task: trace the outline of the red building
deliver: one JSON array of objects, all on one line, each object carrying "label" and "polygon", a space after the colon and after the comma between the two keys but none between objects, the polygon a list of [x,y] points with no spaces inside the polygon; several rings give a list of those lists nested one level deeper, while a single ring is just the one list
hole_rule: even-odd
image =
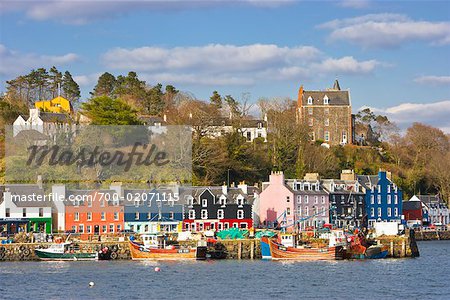
[{"label": "red building", "polygon": [[412,226],[416,224],[420,227],[423,223],[424,216],[423,214],[422,203],[417,197],[413,197],[408,201],[403,201],[403,214],[408,225]]},{"label": "red building", "polygon": [[115,190],[78,190],[67,192],[65,206],[65,230],[70,232],[82,234],[83,236],[92,235],[112,234],[119,232],[124,229],[124,208]]}]

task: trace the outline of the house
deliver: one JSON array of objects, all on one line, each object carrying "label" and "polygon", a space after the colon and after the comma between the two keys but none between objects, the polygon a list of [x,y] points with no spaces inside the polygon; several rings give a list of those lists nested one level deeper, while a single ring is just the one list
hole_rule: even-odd
[{"label": "house", "polygon": [[341,90],[338,80],[336,78],[333,88],[322,90],[313,90],[307,91],[301,86],[298,93],[297,110],[297,121],[308,126],[309,128],[311,140],[315,141],[320,140],[330,145],[340,145],[353,143],[353,132],[354,122],[352,114],[351,100],[349,91]]},{"label": "house", "polygon": [[340,179],[324,179],[320,181],[329,194],[330,212],[330,222],[335,226],[339,228],[357,227],[361,228],[366,226],[365,194],[361,191],[361,186],[355,176],[354,172],[350,170],[343,170],[340,176]]},{"label": "house", "polygon": [[35,104],[35,108],[43,112],[58,113],[69,114],[73,113],[73,108],[71,102],[63,97],[59,96],[51,100],[43,101],[36,101]]},{"label": "house", "polygon": [[431,225],[447,225],[450,223],[449,216],[449,210],[445,202],[441,199],[439,195],[416,195],[424,205],[425,212],[428,216],[428,223]]},{"label": "house", "polygon": [[248,229],[253,227],[252,210],[253,201],[258,197],[258,189],[255,187],[251,187],[242,182],[236,187],[219,186],[207,187],[193,187],[183,188],[180,194],[180,200],[185,203],[185,217],[183,221],[183,231],[219,231],[231,228],[235,228]]},{"label": "house", "polygon": [[124,215],[125,229],[138,233],[158,233],[162,232],[171,233],[182,232],[183,213],[184,209],[182,204],[178,201],[177,193],[169,189],[159,188],[157,189],[128,189],[124,191]]},{"label": "house", "polygon": [[143,125],[148,126],[148,127],[152,133],[159,134],[167,133],[168,126],[167,120],[167,116],[164,114],[162,118],[158,116],[144,115],[139,115],[138,118],[143,124]]},{"label": "house", "polygon": [[406,221],[407,226],[410,227],[421,226],[428,223],[428,215],[425,210],[425,206],[420,200],[417,196],[413,196],[409,201],[403,201],[402,205],[403,209],[402,215],[403,214]]},{"label": "house", "polygon": [[0,232],[7,234],[14,234],[20,232],[33,232],[52,233],[52,200],[49,196],[45,194],[43,188],[36,184],[9,184],[4,186],[0,187]]},{"label": "house", "polygon": [[124,210],[122,200],[116,190],[112,189],[106,190],[70,190],[66,191],[65,210],[65,230],[70,232],[77,233],[84,235],[89,235],[112,234],[122,231],[124,228]]},{"label": "house", "polygon": [[295,192],[292,187],[286,185],[284,173],[281,171],[273,171],[269,176],[269,182],[263,183],[259,203],[259,209],[260,227],[271,228],[283,227],[288,231],[292,231],[296,228],[295,221],[297,221],[294,201]]},{"label": "house", "polygon": [[365,193],[365,205],[368,216],[368,226],[373,227],[374,223],[384,221],[401,223],[402,217],[402,191],[390,180],[390,172],[381,171],[376,175],[358,175],[357,177]]},{"label": "house", "polygon": [[29,110],[29,117],[19,115],[13,124],[13,137],[17,136],[20,132],[25,131],[31,131],[39,133],[48,136],[52,136],[64,129],[66,131],[70,129],[70,125],[75,123],[72,119],[70,115],[65,113],[55,113],[43,112],[36,108]]}]

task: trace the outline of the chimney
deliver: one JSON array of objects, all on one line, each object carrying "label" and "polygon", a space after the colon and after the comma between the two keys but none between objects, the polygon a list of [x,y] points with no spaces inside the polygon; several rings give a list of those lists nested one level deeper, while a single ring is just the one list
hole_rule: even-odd
[{"label": "chimney", "polygon": [[341,180],[351,181],[356,180],[356,176],[353,170],[342,170],[340,177]]},{"label": "chimney", "polygon": [[248,187],[246,183],[245,185],[245,181],[243,181],[239,183],[238,188],[242,190],[244,194],[248,194]]},{"label": "chimney", "polygon": [[123,198],[123,195],[122,182],[114,182],[110,184],[110,189],[115,191],[119,196],[119,198]]},{"label": "chimney", "polygon": [[284,185],[285,181],[284,175],[282,171],[272,171],[271,175],[269,177],[269,182],[270,184],[279,185]]},{"label": "chimney", "polygon": [[43,187],[42,175],[38,175],[37,178],[37,184],[39,188],[40,189],[44,188]]},{"label": "chimney", "polygon": [[222,193],[225,195],[227,195],[228,188],[226,183],[224,182],[222,186]]},{"label": "chimney", "polygon": [[167,117],[165,113],[163,116],[164,123],[165,122],[167,122]]},{"label": "chimney", "polygon": [[307,181],[318,181],[320,178],[319,173],[306,173],[304,177],[304,180]]},{"label": "chimney", "polygon": [[267,112],[266,114],[265,112],[264,117],[264,121],[267,122],[268,122]]},{"label": "chimney", "polygon": [[192,119],[193,117],[192,113],[189,113],[189,118]]},{"label": "chimney", "polygon": [[303,85],[301,85],[298,92],[298,99],[297,106],[299,109],[302,105],[303,93]]}]

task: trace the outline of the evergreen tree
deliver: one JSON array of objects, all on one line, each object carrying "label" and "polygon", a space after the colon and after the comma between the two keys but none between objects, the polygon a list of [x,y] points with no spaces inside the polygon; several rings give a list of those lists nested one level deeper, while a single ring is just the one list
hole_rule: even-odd
[{"label": "evergreen tree", "polygon": [[164,110],[165,104],[164,98],[163,97],[164,95],[162,91],[162,84],[158,83],[158,84],[152,87],[147,93],[147,110],[149,114],[154,115],[161,115]]},{"label": "evergreen tree", "polygon": [[87,102],[82,104],[82,110],[85,115],[91,119],[91,125],[138,125],[142,123],[137,119],[136,112],[134,109],[119,98],[114,99],[110,97],[106,96],[101,96],[92,98]]},{"label": "evergreen tree", "polygon": [[62,79],[62,89],[64,93],[64,97],[73,103],[78,101],[81,95],[79,85],[73,80],[72,76],[69,71],[66,71]]},{"label": "evergreen tree", "polygon": [[49,70],[49,85],[51,96],[52,99],[58,96],[58,88],[59,90],[61,83],[62,85],[62,80],[63,76],[61,72],[59,72],[57,68],[55,66],[51,66],[53,67]]},{"label": "evergreen tree", "polygon": [[93,90],[90,94],[95,97],[102,96],[106,96],[113,97],[114,95],[114,91],[116,87],[116,80],[115,76],[107,72],[105,72],[99,77],[96,85]]},{"label": "evergreen tree", "polygon": [[216,91],[214,91],[212,96],[210,98],[210,102],[211,104],[219,109],[222,108],[222,98],[220,94]]}]

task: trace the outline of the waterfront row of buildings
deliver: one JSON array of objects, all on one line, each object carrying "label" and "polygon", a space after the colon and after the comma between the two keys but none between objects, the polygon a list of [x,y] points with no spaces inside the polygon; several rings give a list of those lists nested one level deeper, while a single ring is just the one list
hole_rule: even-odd
[{"label": "waterfront row of buildings", "polygon": [[156,232],[209,231],[213,232],[231,228],[249,229],[254,228],[275,228],[289,231],[302,230],[311,230],[325,226],[332,226],[341,228],[362,227],[373,227],[375,222],[394,222],[412,225],[447,225],[449,221],[449,212],[444,202],[436,196],[430,197],[416,196],[408,201],[403,201],[402,191],[393,183],[388,172],[380,171],[378,175],[356,175],[352,170],[344,170],[339,179],[322,179],[316,174],[307,174],[303,179],[285,179],[283,172],[272,172],[268,182],[264,182],[261,187],[247,185],[243,182],[235,186],[197,186],[193,187],[172,185],[158,188],[131,189],[114,182],[107,189],[85,190],[70,189],[63,185],[53,185],[50,190],[44,190],[40,184],[27,185],[21,184],[0,186],[0,233],[4,235],[20,232],[67,232],[88,235],[113,234],[123,232],[152,233]]}]

